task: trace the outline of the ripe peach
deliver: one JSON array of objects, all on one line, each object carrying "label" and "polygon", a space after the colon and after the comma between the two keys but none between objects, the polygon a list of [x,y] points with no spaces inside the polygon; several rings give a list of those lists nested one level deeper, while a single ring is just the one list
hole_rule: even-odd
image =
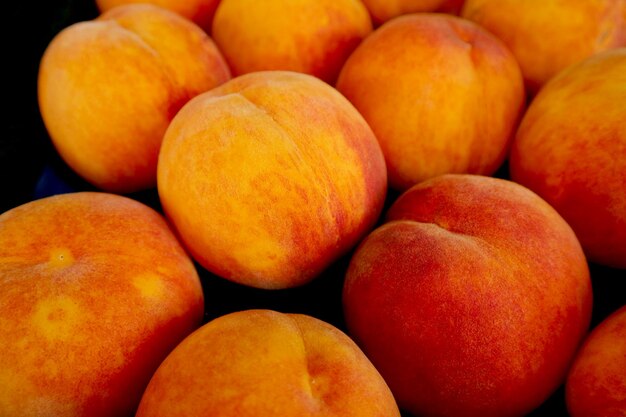
[{"label": "ripe peach", "polygon": [[195,259],[212,272],[239,283],[262,288],[285,288],[303,284],[317,275],[333,261],[349,250],[376,222],[385,199],[386,181],[384,159],[371,129],[349,102],[330,86],[313,77],[299,73],[271,71],[254,73],[239,77],[190,101],[173,120],[165,136],[158,164],[158,189],[163,207]]},{"label": "ripe peach", "polygon": [[61,417],[132,416],[146,386],[159,364],[174,347],[200,324],[203,312],[203,295],[199,280],[192,263],[160,215],[142,204],[124,197],[100,193],[78,193],[57,196],[31,202],[0,214],[0,357],[0,415],[14,417],[56,416]]},{"label": "ripe peach", "polygon": [[72,169],[99,188],[117,192],[129,192],[155,186],[157,158],[162,137],[171,119],[182,105],[192,97],[226,81],[231,75],[219,51],[202,30],[187,20],[169,11],[149,5],[129,5],[114,9],[94,21],[78,23],[62,31],[49,45],[41,61],[38,86],[40,110],[47,129],[59,153]]},{"label": "ripe peach", "polygon": [[511,50],[520,64],[527,88],[532,93],[536,93],[543,84],[563,69],[594,54],[608,49],[626,45],[626,0],[524,0],[466,0],[461,16],[479,23],[500,38]]},{"label": "ripe peach", "polygon": [[523,108],[525,95],[520,71],[513,56],[500,41],[475,24],[452,16],[432,14],[414,14],[393,19],[378,29],[359,46],[347,61],[339,77],[337,88],[354,104],[371,126],[379,141],[386,159],[390,186],[402,190],[433,176],[448,173],[492,174],[503,162]]},{"label": "ripe peach", "polygon": [[573,228],[590,260],[615,267],[626,268],[626,47],[599,54],[564,71],[547,84],[532,102],[521,124],[512,148],[510,163],[512,179],[532,189],[553,206]]},{"label": "ripe peach", "polygon": [[390,19],[401,15],[420,12],[442,12],[458,14],[462,7],[464,0],[362,0],[369,11],[373,21],[376,25],[380,25]]},{"label": "ripe peach", "polygon": [[524,415],[541,404],[563,381],[569,365],[589,324],[592,300],[588,268],[581,248],[573,232],[559,214],[536,195],[518,184],[493,178],[465,175],[445,175],[418,184],[402,195],[389,210],[386,223],[368,236],[354,254],[347,273],[343,296],[345,313],[349,331],[388,383],[400,406],[419,416],[508,417]]},{"label": "ripe peach", "polygon": [[115,7],[135,3],[149,3],[172,11],[194,22],[208,33],[210,33],[212,21],[216,10],[219,4],[220,0],[187,0],[183,1],[177,0],[95,0],[98,7],[103,13]]},{"label": "ripe peach", "polygon": [[567,379],[566,388],[566,397],[567,407],[571,417],[623,417],[626,413],[626,305],[606,319],[594,329],[578,353]]},{"label": "ripe peach", "polygon": [[294,314],[283,314],[267,310],[249,310],[220,317],[205,325],[182,342],[167,358],[159,368],[150,382],[139,407],[137,417],[182,416],[259,417],[308,417],[319,416],[400,417],[399,412],[391,392],[380,375],[352,340],[331,325],[309,316]]},{"label": "ripe peach", "polygon": [[260,2],[255,0],[222,0],[215,15],[212,34],[235,75],[264,70],[288,70],[310,74],[330,83],[334,83],[343,63],[354,49],[372,30],[372,24],[367,10],[360,0],[265,0]]}]

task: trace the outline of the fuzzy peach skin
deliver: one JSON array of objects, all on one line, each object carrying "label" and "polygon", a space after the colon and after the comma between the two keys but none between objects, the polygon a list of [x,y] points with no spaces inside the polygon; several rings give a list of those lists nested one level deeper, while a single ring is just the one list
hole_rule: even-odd
[{"label": "fuzzy peach skin", "polygon": [[596,262],[620,268],[626,267],[626,47],[599,54],[562,72],[544,87],[531,104],[521,124],[512,148],[510,166],[512,179],[532,189],[552,205],[574,229],[589,259]]},{"label": "fuzzy peach skin", "polygon": [[54,145],[67,164],[87,181],[104,190],[125,193],[156,186],[156,166],[160,144],[167,126],[180,107],[193,96],[217,86],[230,78],[229,69],[215,45],[199,27],[172,12],[150,5],[128,5],[113,9],[93,21],[75,24],[59,33],[49,45],[41,61],[38,84],[39,103],[42,116]]},{"label": "fuzzy peach skin", "polygon": [[594,329],[578,353],[568,376],[566,386],[566,401],[568,410],[571,417],[622,417],[626,415],[626,305],[606,319]]},{"label": "fuzzy peach skin", "polygon": [[372,24],[367,10],[360,0],[222,0],[214,17],[212,36],[223,53],[235,75],[264,70],[288,70],[310,74],[333,84],[343,64],[353,50],[372,30]]},{"label": "fuzzy peach skin", "polygon": [[284,314],[268,310],[250,310],[222,316],[208,323],[183,341],[167,358],[156,372],[142,398],[136,417],[170,417],[203,416],[241,417],[400,417],[399,412],[391,392],[380,375],[354,342],[333,326],[312,317],[298,314]]},{"label": "fuzzy peach skin", "polygon": [[101,193],[74,193],[34,201],[0,214],[0,357],[0,415],[14,417],[24,416],[89,417],[132,416],[152,375],[166,355],[185,337],[200,325],[203,313],[203,294],[194,266],[160,215],[142,204],[124,197]]},{"label": "fuzzy peach skin", "polygon": [[520,64],[528,90],[532,94],[536,93],[545,82],[565,68],[601,51],[621,46],[626,46],[626,0],[466,0],[461,16],[478,23],[500,38],[511,50]]},{"label": "fuzzy peach skin", "polygon": [[220,0],[186,0],[182,1],[178,0],[95,0],[100,11],[105,12],[115,7],[128,4],[141,3],[147,3],[167,9],[177,13],[182,16],[194,22],[208,33],[210,33],[212,21],[216,10],[219,4]]},{"label": "fuzzy peach skin", "polygon": [[531,191],[515,183],[487,177],[464,175],[445,175],[418,184],[402,195],[388,211],[387,222],[368,236],[354,254],[347,272],[343,296],[345,315],[349,331],[388,383],[400,406],[418,417],[506,417],[523,416],[538,406],[563,382],[569,365],[589,325],[592,299],[588,267],[576,236],[558,213]]},{"label": "fuzzy peach skin", "polygon": [[441,12],[458,14],[462,7],[464,0],[362,0],[365,5],[368,9],[374,23],[379,25],[395,17],[406,14],[422,12]]},{"label": "fuzzy peach skin", "polygon": [[456,17],[437,14],[414,14],[393,19],[379,28],[359,46],[347,61],[341,72],[337,85],[338,90],[350,100],[370,124],[380,143],[387,163],[390,186],[402,190],[433,176],[448,173],[492,174],[503,162],[523,108],[525,95],[520,71],[513,56],[502,43],[486,31],[474,24]]},{"label": "fuzzy peach skin", "polygon": [[288,288],[306,283],[355,245],[376,222],[384,204],[387,182],[383,156],[370,128],[350,103],[330,86],[311,76],[292,72],[269,71],[244,75],[190,101],[173,120],[165,136],[158,164],[158,189],[163,207],[195,259],[207,269],[232,281],[260,288]]}]

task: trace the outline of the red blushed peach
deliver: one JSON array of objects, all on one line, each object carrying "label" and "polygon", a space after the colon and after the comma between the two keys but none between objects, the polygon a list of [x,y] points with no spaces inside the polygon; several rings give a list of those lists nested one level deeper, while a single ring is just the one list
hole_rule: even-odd
[{"label": "red blushed peach", "polygon": [[492,174],[503,162],[523,108],[525,95],[520,70],[513,56],[501,42],[486,31],[471,22],[451,16],[432,14],[414,14],[393,19],[379,28],[358,47],[347,61],[340,74],[337,87],[355,106],[369,123],[379,140],[387,163],[390,185],[402,191],[427,178],[446,173]]},{"label": "red blushed peach", "polygon": [[620,0],[487,0],[466,0],[461,16],[476,22],[490,31],[502,40],[511,50],[520,64],[526,85],[530,93],[536,93],[545,82],[562,70],[596,53],[620,46],[626,46],[626,0]]},{"label": "red blushed peach", "polygon": [[132,416],[146,385],[159,364],[174,347],[201,323],[203,311],[203,295],[199,280],[192,263],[160,215],[142,204],[120,196],[98,193],[78,193],[52,197],[32,202],[6,212],[0,217],[0,358],[0,415],[14,417],[56,416],[61,417]]},{"label": "red blushed peach", "polygon": [[626,305],[599,324],[587,339],[579,352],[569,373],[566,385],[566,397],[567,407],[571,417],[622,417],[626,415]]},{"label": "red blushed peach", "polygon": [[626,269],[626,47],[599,54],[564,71],[547,84],[533,100],[521,124],[512,148],[510,160],[511,178],[533,190],[553,206],[574,229],[590,261]]},{"label": "red blushed peach", "polygon": [[376,222],[384,202],[387,182],[383,157],[372,131],[357,111],[336,90],[314,77],[292,72],[268,71],[241,76],[190,101],[173,120],[165,136],[158,164],[158,189],[163,207],[195,259],[212,272],[239,283],[264,288],[283,288],[301,285],[312,279],[332,262],[353,247]]},{"label": "red blushed peach", "polygon": [[128,4],[139,3],[149,3],[172,11],[194,22],[208,33],[210,33],[212,21],[216,10],[219,4],[220,0],[186,0],[182,1],[178,0],[96,0],[99,9],[104,12],[116,7]]},{"label": "red blushed peach", "polygon": [[141,401],[136,417],[177,417],[200,416],[241,417],[344,417],[348,416],[369,417],[399,417],[399,412],[392,395],[383,379],[361,351],[347,336],[329,324],[305,315],[283,314],[267,310],[252,310],[227,315],[214,320],[201,328],[186,339],[172,352],[155,373]]},{"label": "red blushed peach", "polygon": [[363,2],[368,9],[374,23],[379,25],[395,17],[406,14],[422,12],[442,12],[458,14],[462,7],[464,0],[363,0]]},{"label": "red blushed peach", "polygon": [[38,84],[40,110],[47,129],[57,150],[69,166],[85,179],[101,189],[118,192],[129,192],[156,186],[156,167],[159,149],[163,135],[171,119],[182,105],[192,97],[222,83],[230,78],[229,70],[219,51],[202,30],[189,21],[167,10],[148,5],[128,5],[113,9],[93,21],[79,23],[69,27],[56,36],[48,47],[41,61]]},{"label": "red blushed peach", "polygon": [[264,70],[288,70],[310,74],[330,83],[334,83],[342,65],[353,50],[372,30],[372,24],[367,10],[360,0],[222,0],[215,15],[212,34],[235,75]]},{"label": "red blushed peach", "polygon": [[349,331],[388,383],[400,406],[419,416],[458,417],[504,417],[523,416],[541,404],[563,381],[577,348],[589,325],[592,297],[587,263],[575,235],[558,213],[531,191],[512,182],[480,176],[446,175],[420,183],[402,195],[389,210],[386,223],[368,236],[356,251],[348,269],[343,295],[345,314]]}]

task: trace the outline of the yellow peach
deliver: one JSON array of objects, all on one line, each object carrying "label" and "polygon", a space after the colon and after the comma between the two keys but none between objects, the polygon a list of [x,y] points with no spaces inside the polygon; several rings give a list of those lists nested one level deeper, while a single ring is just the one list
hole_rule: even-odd
[{"label": "yellow peach", "polygon": [[231,314],[213,320],[188,337],[172,352],[155,373],[141,401],[136,417],[179,417],[207,415],[225,417],[343,417],[348,416],[371,417],[400,417],[399,412],[392,395],[383,379],[354,342],[336,328],[312,317],[298,314],[283,314],[267,310],[250,310]]},{"label": "yellow peach", "polygon": [[533,101],[523,119],[512,147],[510,159],[511,178],[536,192],[552,205],[574,229],[588,258],[592,261],[620,268],[626,267],[626,48],[619,48],[599,54],[565,70],[547,83]]},{"label": "yellow peach", "polygon": [[381,26],[358,47],[347,61],[340,74],[337,87],[355,106],[369,123],[380,142],[387,163],[390,186],[402,190],[428,178],[447,173],[464,173],[490,175],[495,172],[504,160],[524,106],[525,95],[520,71],[514,57],[500,41],[474,23],[456,17],[438,14],[414,14],[396,18]]},{"label": "yellow peach", "polygon": [[333,261],[348,251],[376,222],[384,202],[387,182],[383,157],[373,132],[354,107],[333,88],[311,76],[293,72],[267,71],[241,76],[190,101],[173,120],[165,135],[158,165],[158,189],[163,207],[195,259],[207,269],[225,278],[251,286],[266,288],[285,288],[303,284],[315,277]]},{"label": "yellow peach", "polygon": [[626,46],[626,0],[492,0],[466,0],[461,15],[483,26],[502,40],[511,50],[520,64],[526,85],[530,93],[536,93],[545,82],[565,68],[601,51],[621,46]]},{"label": "yellow peach", "polygon": [[129,416],[133,414],[152,375],[166,355],[201,323],[204,307],[202,290],[194,266],[161,216],[150,208],[128,198],[102,193],[78,193],[52,197],[31,202],[0,214],[0,368],[0,416],[33,417],[45,416],[72,417]]},{"label": "yellow peach", "polygon": [[202,30],[187,20],[169,11],[149,5],[129,5],[114,9],[94,21],[78,23],[65,29],[52,40],[41,61],[38,87],[40,110],[47,129],[57,150],[70,167],[87,180],[101,189],[118,192],[130,192],[155,186],[157,158],[163,135],[171,119],[182,105],[192,97],[224,82],[230,77],[228,69],[219,51]]},{"label": "yellow peach", "polygon": [[343,63],[354,49],[372,30],[372,24],[367,10],[360,0],[265,0],[261,2],[254,0],[222,0],[215,15],[212,34],[235,75],[264,70],[285,70],[301,72],[316,76],[330,83],[334,83]]}]

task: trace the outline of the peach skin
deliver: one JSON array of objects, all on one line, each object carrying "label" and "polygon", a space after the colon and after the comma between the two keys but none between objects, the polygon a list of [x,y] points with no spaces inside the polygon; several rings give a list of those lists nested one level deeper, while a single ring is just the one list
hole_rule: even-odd
[{"label": "peach skin", "polygon": [[113,9],[93,21],[75,24],[59,33],[49,45],[41,61],[38,84],[39,104],[45,125],[58,152],[70,167],[89,182],[104,190],[125,193],[156,186],[156,167],[159,149],[163,135],[171,119],[182,105],[192,97],[222,83],[230,78],[229,70],[219,51],[202,30],[189,21],[167,10],[148,5],[128,5]]},{"label": "peach skin", "polygon": [[607,318],[595,328],[578,353],[567,379],[566,388],[566,401],[568,410],[571,417],[622,417],[626,415],[626,305]]},{"label": "peach skin", "polygon": [[124,197],[101,193],[75,193],[40,199],[0,214],[0,367],[0,415],[14,417],[89,417],[132,416],[152,375],[161,362],[178,343],[200,325],[203,315],[203,292],[194,266],[161,216],[147,206]]},{"label": "peach skin", "polygon": [[522,121],[511,151],[510,162],[511,178],[536,192],[556,209],[575,231],[590,261],[626,269],[626,48],[619,48],[599,54],[565,70],[548,83],[534,99]]},{"label": "peach skin", "polygon": [[486,31],[473,23],[456,17],[439,14],[414,14],[395,18],[379,28],[360,45],[348,59],[339,76],[337,87],[355,106],[369,123],[380,142],[387,164],[390,186],[399,190],[404,190],[421,181],[445,173],[493,174],[503,162],[523,109],[525,96],[520,70],[513,56],[501,42]]},{"label": "peach skin", "polygon": [[466,175],[445,175],[422,182],[401,195],[388,211],[387,222],[368,236],[355,252],[348,269],[343,294],[344,310],[349,332],[384,377],[400,406],[418,417],[522,417],[537,407],[564,381],[568,368],[589,325],[592,301],[589,273],[583,252],[572,230],[553,208],[529,190],[515,183],[487,177]]},{"label": "peach skin", "polygon": [[443,12],[447,13],[458,14],[462,7],[464,0],[362,0],[369,11],[373,21],[377,26],[395,17],[407,14],[423,12]]},{"label": "peach skin", "polygon": [[313,75],[333,85],[342,66],[353,50],[372,30],[372,24],[367,10],[360,0],[266,0],[262,1],[250,0],[222,0],[214,18],[212,35],[223,53],[235,75],[265,70],[289,70]]},{"label": "peach skin", "polygon": [[136,3],[149,3],[172,11],[192,21],[202,28],[205,32],[210,34],[212,22],[215,12],[219,4],[220,0],[186,0],[182,1],[178,0],[96,0],[97,6],[103,13],[115,7]]},{"label": "peach skin", "polygon": [[529,93],[534,94],[551,78],[565,68],[601,51],[626,45],[626,0],[466,0],[462,12],[462,16],[479,24],[501,39],[511,50],[520,64]]},{"label": "peach skin", "polygon": [[352,248],[375,223],[384,203],[387,181],[383,156],[371,129],[350,103],[334,89],[314,77],[293,72],[267,71],[241,76],[190,101],[173,120],[165,135],[158,165],[158,189],[163,207],[195,259],[206,268],[218,275],[236,282],[260,288],[285,288],[301,285],[311,280],[335,260]]},{"label": "peach skin", "polygon": [[268,310],[249,310],[220,317],[208,323],[183,341],[165,360],[154,375],[141,401],[137,417],[176,417],[199,416],[243,417],[401,417],[392,395],[381,376],[352,340],[332,326],[312,317],[298,314],[283,314]]}]

